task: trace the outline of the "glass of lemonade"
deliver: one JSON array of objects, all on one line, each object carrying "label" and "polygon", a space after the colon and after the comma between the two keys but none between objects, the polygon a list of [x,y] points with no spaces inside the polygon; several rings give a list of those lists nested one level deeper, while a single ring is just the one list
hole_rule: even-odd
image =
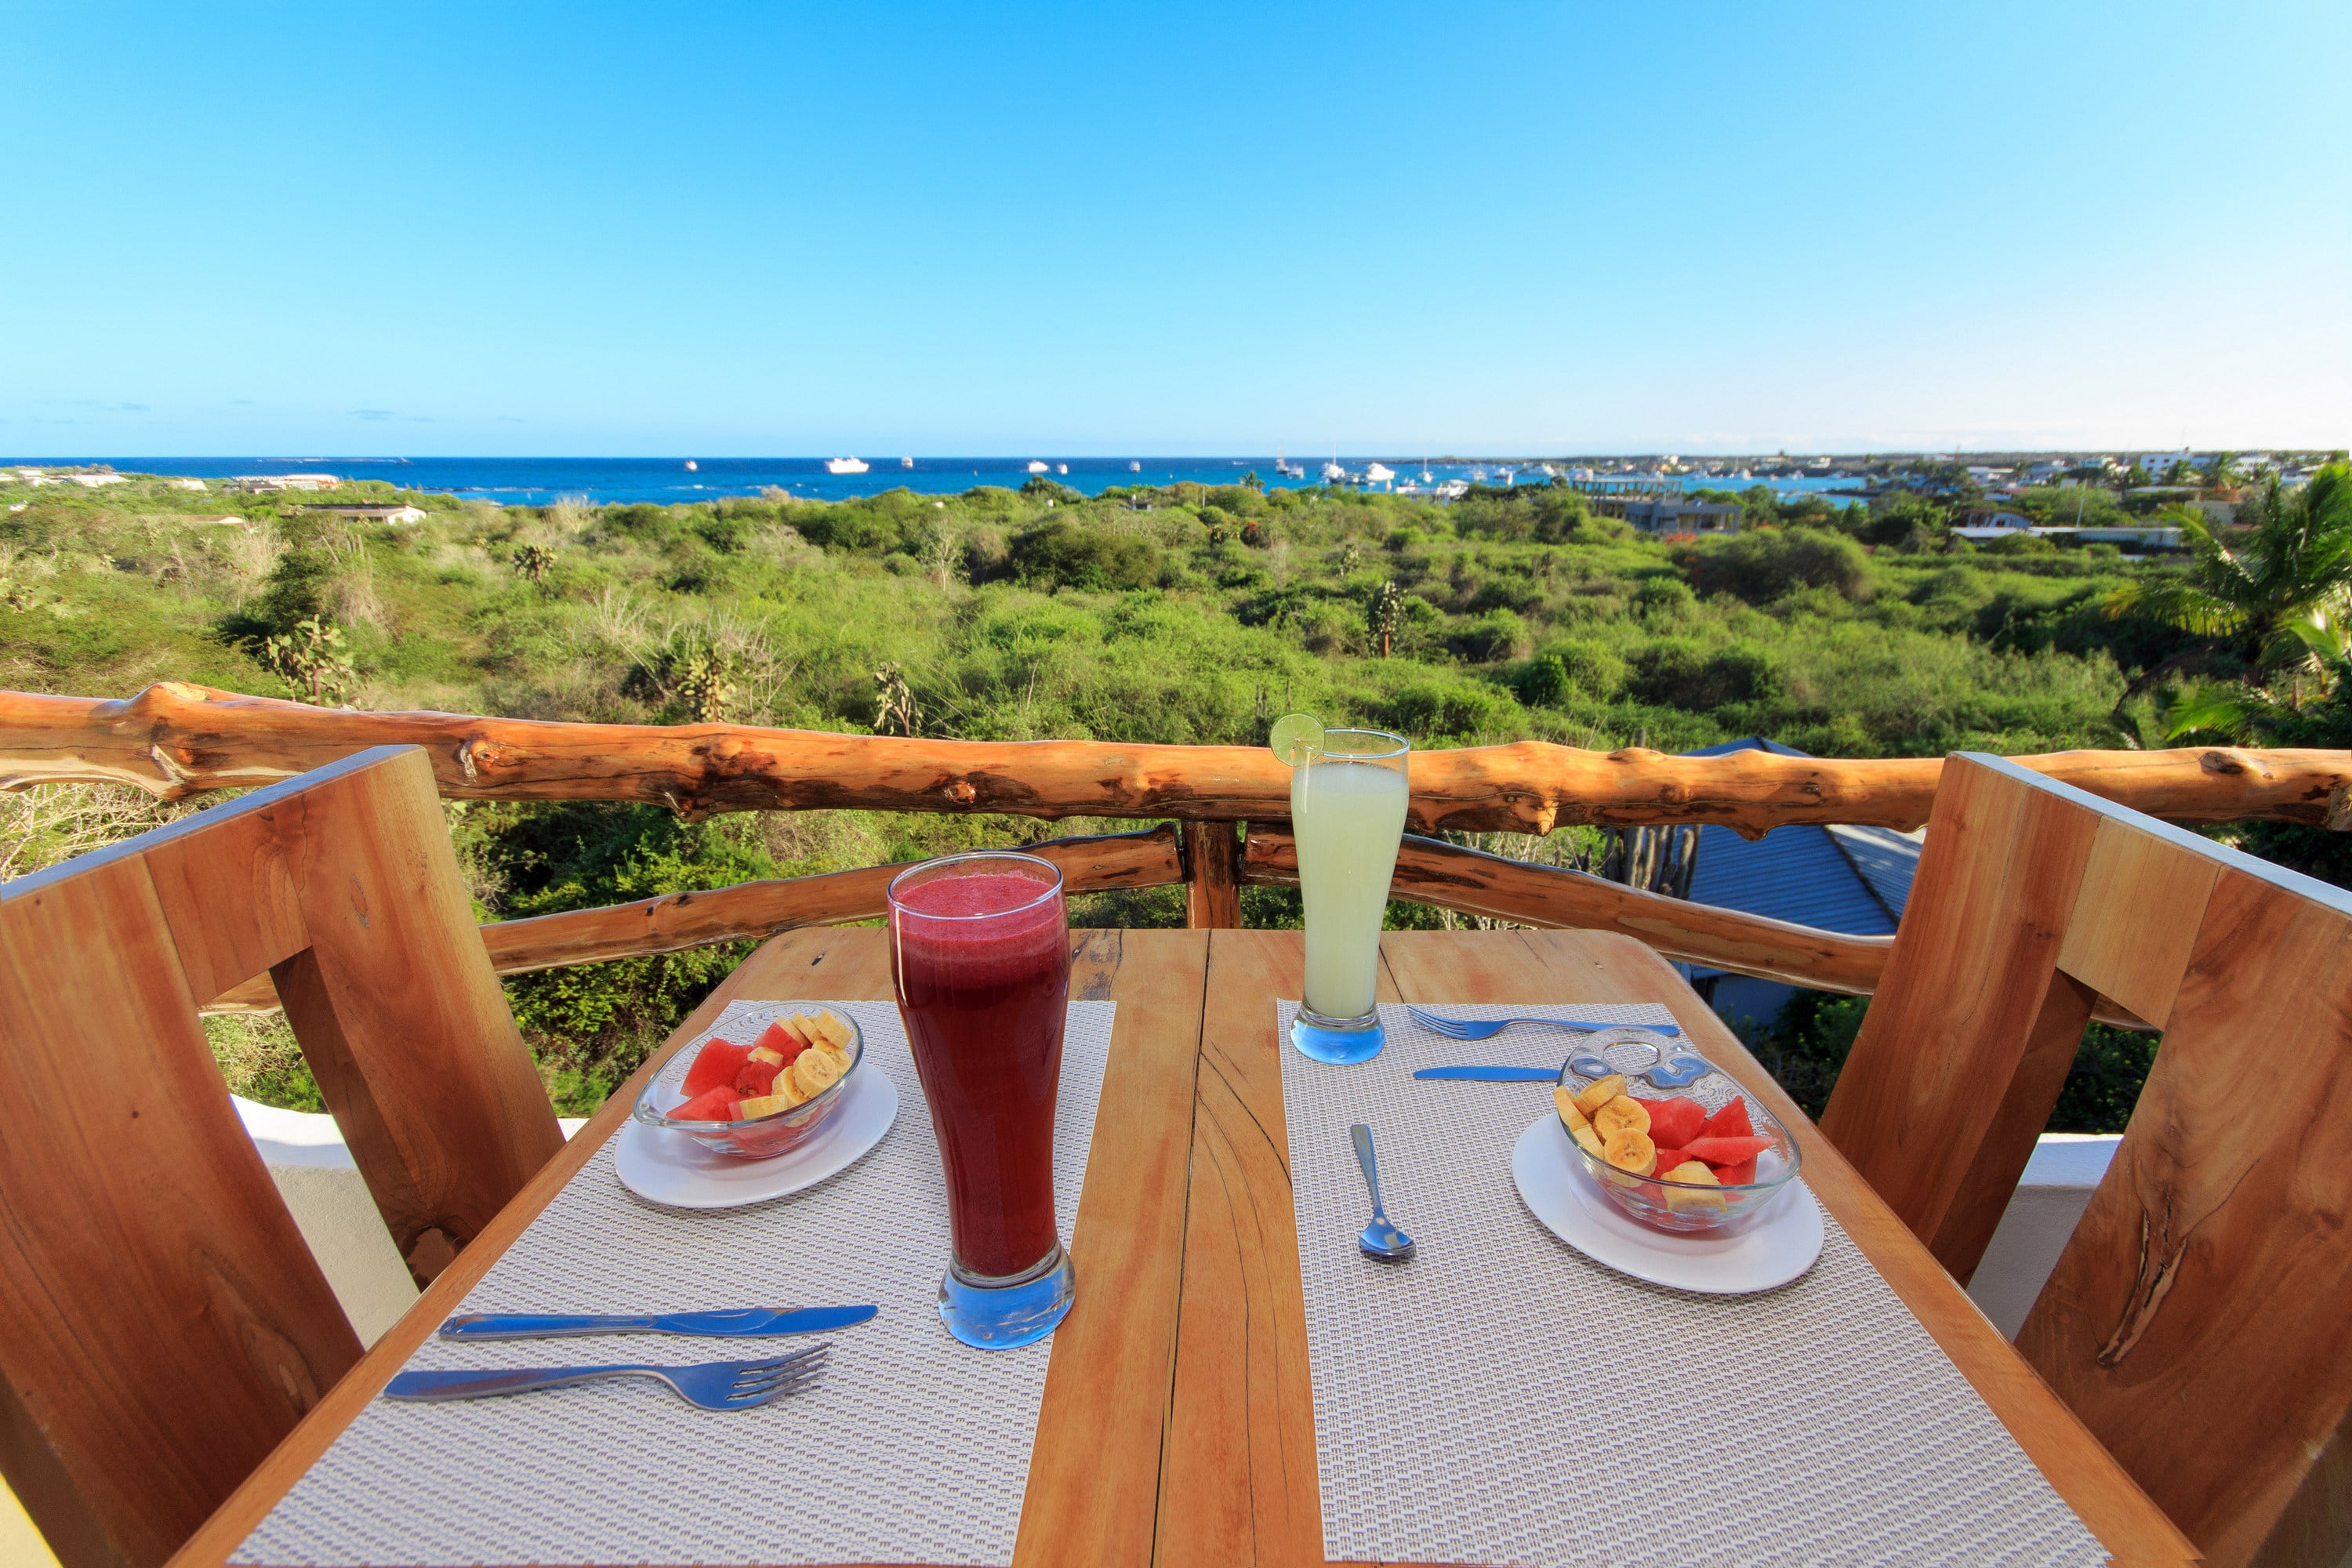
[{"label": "glass of lemonade", "polygon": [[1070,964],[1068,930],[1060,870],[1051,862],[1022,854],[982,852],[932,860],[898,874],[887,891],[894,985],[944,1165],[950,1222],[950,1260],[939,1294],[939,1313],[954,1337],[979,1349],[1005,1349],[1034,1342],[1057,1326],[1074,1301],[1075,1272],[1057,1235],[1054,1182],[1054,1131]]},{"label": "glass of lemonade", "polygon": [[1276,750],[1292,764],[1292,820],[1305,912],[1306,970],[1303,1005],[1292,1027],[1293,1045],[1317,1061],[1343,1064],[1370,1060],[1385,1043],[1374,1000],[1381,931],[1409,804],[1407,740],[1391,733],[1354,729],[1324,729],[1307,719],[1277,725]]}]

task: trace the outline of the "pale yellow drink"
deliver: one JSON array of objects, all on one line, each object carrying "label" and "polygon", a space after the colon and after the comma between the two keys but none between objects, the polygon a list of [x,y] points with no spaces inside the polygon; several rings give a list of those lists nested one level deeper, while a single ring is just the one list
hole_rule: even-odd
[{"label": "pale yellow drink", "polygon": [[1291,790],[1292,814],[1305,910],[1305,1006],[1326,1018],[1355,1020],[1374,1011],[1379,935],[1408,807],[1408,779],[1400,756],[1388,763],[1321,760],[1294,769]]}]

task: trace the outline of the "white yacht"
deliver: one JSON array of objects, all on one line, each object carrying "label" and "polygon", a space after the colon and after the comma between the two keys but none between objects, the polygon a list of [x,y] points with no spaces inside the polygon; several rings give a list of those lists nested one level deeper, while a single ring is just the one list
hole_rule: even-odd
[{"label": "white yacht", "polygon": [[1285,478],[1302,479],[1306,477],[1303,465],[1289,464],[1286,459],[1280,448],[1277,448],[1276,469],[1277,476]]},{"label": "white yacht", "polygon": [[1364,481],[1369,484],[1381,484],[1392,482],[1396,477],[1394,470],[1377,461],[1369,465],[1364,474]]},{"label": "white yacht", "polygon": [[1135,473],[1140,473],[1140,465],[1139,460],[1131,460],[1129,466],[1129,471]]},{"label": "white yacht", "polygon": [[829,458],[826,465],[828,472],[835,475],[846,475],[862,474],[869,471],[869,464],[855,457]]},{"label": "white yacht", "polygon": [[902,468],[910,469],[915,467],[915,462],[911,456],[903,456],[900,460]]},{"label": "white yacht", "polygon": [[1066,476],[1069,471],[1067,462],[1057,464],[1056,470],[1059,475]]},{"label": "white yacht", "polygon": [[1041,475],[1049,471],[1049,465],[1041,460],[1031,460],[1026,466],[1026,471],[1033,475]]},{"label": "white yacht", "polygon": [[698,466],[696,460],[687,459],[684,465],[685,470],[690,472],[698,471]]},{"label": "white yacht", "polygon": [[1319,476],[1327,482],[1343,482],[1347,478],[1347,471],[1334,459],[1322,466]]}]

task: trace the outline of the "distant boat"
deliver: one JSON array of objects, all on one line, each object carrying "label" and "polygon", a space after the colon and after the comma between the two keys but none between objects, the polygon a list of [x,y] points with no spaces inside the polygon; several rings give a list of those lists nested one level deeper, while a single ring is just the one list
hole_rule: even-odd
[{"label": "distant boat", "polygon": [[1366,468],[1364,476],[1365,482],[1371,484],[1388,483],[1395,479],[1395,472],[1381,463],[1373,462]]},{"label": "distant boat", "polygon": [[864,474],[869,470],[869,465],[856,457],[828,458],[826,465],[828,472],[835,475]]},{"label": "distant boat", "polygon": [[1347,478],[1346,470],[1334,459],[1322,466],[1320,476],[1326,482],[1343,482]]},{"label": "distant boat", "polygon": [[1140,466],[1139,461],[1131,460],[1129,466],[1129,471],[1139,473],[1140,472]]},{"label": "distant boat", "polygon": [[1487,478],[1486,470],[1482,468],[1473,468],[1469,476],[1471,482],[1484,485]]},{"label": "distant boat", "polygon": [[687,459],[684,465],[685,469],[690,472],[698,471],[698,465],[694,459]]},{"label": "distant boat", "polygon": [[1049,465],[1041,460],[1033,460],[1028,463],[1026,471],[1033,475],[1041,475],[1049,471]]},{"label": "distant boat", "polygon": [[1433,475],[1426,465],[1420,474],[1420,483],[1425,486],[1434,484]]},{"label": "distant boat", "polygon": [[1067,475],[1069,471],[1068,466],[1066,462],[1057,465],[1057,472],[1062,475]]},{"label": "distant boat", "polygon": [[902,456],[900,461],[902,468],[912,469],[915,466],[915,462],[911,456]]}]

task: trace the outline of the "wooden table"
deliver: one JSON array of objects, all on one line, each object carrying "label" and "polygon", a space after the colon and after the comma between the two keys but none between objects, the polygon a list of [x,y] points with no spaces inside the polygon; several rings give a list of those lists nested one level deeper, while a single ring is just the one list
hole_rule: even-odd
[{"label": "wooden table", "polygon": [[[1075,934],[1072,995],[1120,1002],[1072,1252],[1082,1279],[1079,1301],[1054,1341],[1015,1557],[1019,1564],[1317,1564],[1324,1560],[1304,1303],[1289,1176],[1274,999],[1301,994],[1304,951],[1297,932],[1091,931]],[[1797,1132],[1811,1188],[2076,1512],[2121,1563],[2192,1563],[2195,1552],[1665,963],[1633,939],[1593,931],[1394,932],[1383,937],[1381,1000],[1439,1002],[1657,1002],[1670,1008],[1697,1048],[1727,1068]],[[875,929],[813,929],[775,937],[750,957],[437,1281],[173,1561],[177,1568],[219,1565],[626,1117],[642,1077],[737,997],[887,998],[887,935]]]}]

